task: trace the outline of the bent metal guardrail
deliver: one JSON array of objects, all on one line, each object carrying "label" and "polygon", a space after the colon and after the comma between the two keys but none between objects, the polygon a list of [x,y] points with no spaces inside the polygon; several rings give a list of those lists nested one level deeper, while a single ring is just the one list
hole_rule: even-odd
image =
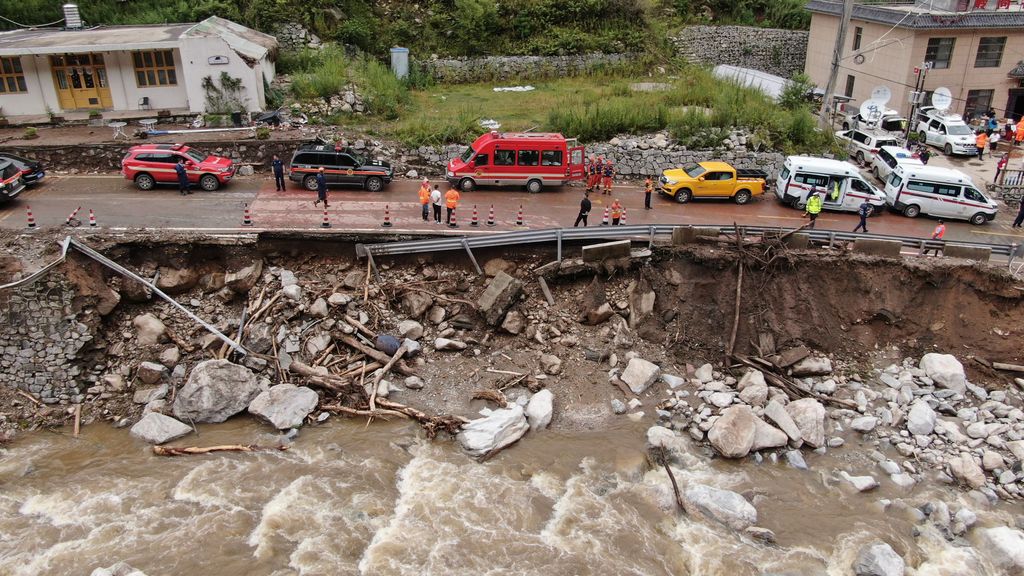
[{"label": "bent metal guardrail", "polygon": [[[557,243],[558,260],[562,260],[562,245],[564,241],[593,240],[608,240],[639,237],[647,239],[651,245],[657,236],[670,236],[675,228],[717,229],[719,235],[739,233],[744,236],[762,236],[766,234],[781,234],[792,231],[788,228],[753,226],[721,226],[634,225],[630,226],[607,226],[580,228],[558,228],[522,231],[467,237],[447,237],[422,240],[356,245],[357,256],[361,258],[381,256],[390,256],[442,251],[465,250],[475,262],[471,249],[544,243]],[[865,239],[899,241],[903,247],[920,250],[936,248],[943,249],[947,244],[990,249],[992,255],[1002,255],[1011,260],[1022,257],[1023,245],[990,244],[982,243],[933,241],[929,239],[873,234],[864,234],[826,230],[805,230],[799,232],[807,235],[813,243],[831,245],[835,243]]]}]

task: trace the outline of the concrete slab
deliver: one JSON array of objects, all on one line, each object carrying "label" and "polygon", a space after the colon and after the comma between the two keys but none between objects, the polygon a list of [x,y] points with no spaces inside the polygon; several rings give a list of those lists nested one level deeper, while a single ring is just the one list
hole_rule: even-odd
[{"label": "concrete slab", "polygon": [[629,258],[631,253],[631,240],[616,241],[590,245],[582,247],[582,257],[584,262],[600,262],[608,259],[625,258]]},{"label": "concrete slab", "polygon": [[989,261],[991,254],[991,249],[984,247],[978,247],[954,244],[947,243],[943,250],[943,255],[952,258],[959,258],[981,262],[985,262]]},{"label": "concrete slab", "polygon": [[784,239],[783,241],[786,246],[793,249],[806,249],[810,247],[810,236],[805,233],[794,233]]},{"label": "concrete slab", "polygon": [[894,258],[899,258],[902,246],[901,242],[897,241],[864,238],[860,238],[854,241],[853,251],[859,253]]},{"label": "concrete slab", "polygon": [[672,245],[679,245],[691,243],[695,241],[700,237],[717,237],[719,234],[719,229],[714,227],[684,226],[672,229]]}]

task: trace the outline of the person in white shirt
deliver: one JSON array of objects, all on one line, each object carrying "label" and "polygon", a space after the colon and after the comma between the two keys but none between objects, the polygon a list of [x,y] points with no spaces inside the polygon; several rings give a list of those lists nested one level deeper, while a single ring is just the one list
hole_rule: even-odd
[{"label": "person in white shirt", "polygon": [[441,224],[442,196],[436,183],[431,193],[430,199],[433,210],[433,218],[436,224]]}]

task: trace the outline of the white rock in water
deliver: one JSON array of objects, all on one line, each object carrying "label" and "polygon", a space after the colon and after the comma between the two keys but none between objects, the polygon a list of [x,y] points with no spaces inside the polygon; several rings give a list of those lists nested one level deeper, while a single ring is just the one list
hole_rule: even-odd
[{"label": "white rock in water", "polygon": [[620,378],[630,389],[635,394],[641,394],[657,380],[660,374],[660,369],[657,365],[637,357],[633,357],[628,363]]},{"label": "white rock in water", "polygon": [[695,372],[694,376],[698,379],[703,383],[707,383],[713,381],[713,367],[710,363],[706,363],[698,368]]},{"label": "white rock in water", "polygon": [[783,432],[758,418],[755,421],[755,436],[751,451],[754,452],[764,449],[786,446],[788,442],[788,436]]},{"label": "white rock in water", "polygon": [[473,420],[464,426],[457,436],[458,441],[471,456],[481,456],[500,449],[513,443],[523,436],[530,428],[523,410],[518,404],[511,407],[492,411],[487,417]]},{"label": "white rock in water", "polygon": [[905,572],[905,562],[886,542],[876,541],[861,548],[853,566],[855,576],[903,576]]},{"label": "white rock in water", "polygon": [[199,423],[218,423],[246,409],[249,403],[262,391],[255,376],[248,368],[231,363],[227,360],[207,360],[197,365],[189,375],[187,382],[177,393],[173,406],[174,415],[181,420]]},{"label": "white rock in water", "polygon": [[815,448],[823,447],[825,443],[825,432],[824,425],[825,409],[817,400],[810,398],[804,398],[787,404],[785,410],[793,420],[800,431],[802,440],[807,444]]},{"label": "white rock in water", "polygon": [[130,434],[150,444],[162,444],[182,437],[193,431],[191,427],[171,417],[155,412],[149,412],[130,429]]},{"label": "white rock in water", "polygon": [[737,493],[700,484],[691,484],[684,493],[685,500],[702,514],[738,531],[743,530],[757,523],[757,511],[743,496]]},{"label": "white rock in water", "polygon": [[743,458],[749,453],[754,443],[756,430],[756,422],[757,418],[748,406],[738,405],[725,409],[721,415],[713,424],[708,432],[708,439],[712,446],[723,456],[727,458]]},{"label": "white rock in water", "polygon": [[467,346],[465,342],[443,338],[439,338],[441,337],[435,339],[434,346],[437,351],[458,351],[465,350]]},{"label": "white rock in water", "polygon": [[840,473],[843,479],[850,483],[857,491],[864,492],[878,487],[879,485],[876,479],[870,476],[852,476],[844,471]]},{"label": "white rock in water", "polygon": [[532,396],[529,400],[525,412],[531,431],[537,431],[545,428],[551,423],[553,412],[553,393],[547,389],[543,389]]},{"label": "white rock in water", "polygon": [[271,387],[257,396],[248,406],[249,412],[280,430],[299,427],[304,423],[305,419],[316,407],[319,401],[318,394],[310,388],[297,386],[290,384],[280,384]]},{"label": "white rock in water", "polygon": [[855,418],[850,425],[853,430],[863,433],[869,433],[874,430],[878,423],[878,418],[871,416],[862,416],[864,417]]},{"label": "white rock in water", "polygon": [[990,561],[997,567],[1004,570],[1009,574],[1018,575],[1024,573],[1024,531],[1006,527],[997,527],[979,530],[980,548],[986,552]]},{"label": "white rock in water", "polygon": [[929,353],[922,356],[919,366],[939,387],[950,389],[962,394],[966,392],[966,376],[963,366],[952,354]]},{"label": "white rock in water", "polygon": [[910,433],[916,435],[929,435],[934,431],[936,420],[936,414],[926,401],[917,399],[911,407],[907,417],[907,428]]}]

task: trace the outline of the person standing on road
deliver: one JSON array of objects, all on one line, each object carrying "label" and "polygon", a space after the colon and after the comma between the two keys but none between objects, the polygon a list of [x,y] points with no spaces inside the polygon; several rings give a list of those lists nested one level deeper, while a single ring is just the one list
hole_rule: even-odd
[{"label": "person standing on road", "polygon": [[272,168],[275,184],[275,189],[278,191],[285,191],[285,186],[283,164],[278,155],[274,155],[272,161]]},{"label": "person standing on road", "polygon": [[592,204],[589,198],[589,191],[585,191],[583,199],[581,200],[579,213],[574,223],[574,227],[577,227],[582,220],[584,228],[588,226],[588,216],[592,208]]},{"label": "person standing on road", "polygon": [[1023,121],[1017,122],[1014,137],[1014,145],[1017,146],[1024,140],[1024,119],[1021,120]]},{"label": "person standing on road", "polygon": [[423,222],[429,221],[430,209],[430,199],[431,193],[429,184],[429,180],[425,178],[422,183],[418,193],[419,201],[421,205]]},{"label": "person standing on road", "polygon": [[607,159],[604,164],[603,181],[603,193],[607,195],[611,195],[612,185],[613,187],[614,169],[612,159]]},{"label": "person standing on road", "polygon": [[996,174],[992,182],[999,183],[1000,173],[1007,168],[1009,153],[1004,153],[1000,158],[997,163],[996,170]]},{"label": "person standing on road", "polygon": [[652,209],[651,205],[651,201],[653,190],[653,183],[652,179],[649,175],[645,181],[645,190],[644,203],[645,209],[649,210]]},{"label": "person standing on road", "polygon": [[919,159],[921,160],[922,164],[927,165],[930,158],[931,154],[926,145],[922,145],[920,148]]},{"label": "person standing on road", "polygon": [[317,200],[313,202],[315,207],[322,201],[325,209],[329,207],[327,196],[327,186],[324,167],[319,167],[316,177],[317,193]]},{"label": "person standing on road", "polygon": [[453,187],[445,194],[445,199],[447,211],[446,214],[446,224],[451,226],[452,222],[452,216],[456,209],[460,198],[459,192]]},{"label": "person standing on road", "polygon": [[619,225],[622,214],[623,208],[619,200],[615,199],[610,207],[611,217],[612,220],[611,225]]},{"label": "person standing on road", "polygon": [[189,183],[187,171],[186,171],[184,158],[179,158],[177,163],[175,166],[175,173],[176,171],[179,187],[179,191],[181,195],[186,195],[192,193],[189,189]]},{"label": "person standing on road", "polygon": [[1024,199],[1020,203],[1017,215],[1012,225],[1012,228],[1021,228],[1024,223]]},{"label": "person standing on road", "polygon": [[[939,220],[934,230],[932,235],[931,240],[939,241],[943,240],[944,235],[946,230],[946,227],[943,220]],[[928,249],[926,248],[923,252],[924,255],[928,255],[929,251],[934,250],[935,256],[939,255],[940,248],[936,247],[937,248]]]},{"label": "person standing on road", "polygon": [[979,160],[983,160],[983,156],[986,148],[988,144],[988,137],[984,131],[979,131],[976,136],[976,147],[978,158]]},{"label": "person standing on road", "polygon": [[870,215],[874,207],[865,199],[858,207],[858,214],[860,221],[858,225],[853,229],[853,233],[856,233],[857,231],[862,229],[865,234],[869,233],[866,226],[867,222],[867,219]]},{"label": "person standing on road", "polygon": [[1004,134],[1003,138],[1007,140],[1011,144],[1012,144],[1014,136],[1016,129],[1016,125],[1012,117],[1007,118],[1004,129]]},{"label": "person standing on road", "polygon": [[592,191],[593,185],[593,175],[595,167],[595,156],[591,153],[585,164],[584,171],[586,192]]},{"label": "person standing on road", "polygon": [[810,219],[809,228],[813,229],[815,226],[816,219],[822,208],[823,201],[821,195],[815,193],[807,200],[806,209],[806,214]]},{"label": "person standing on road", "polygon": [[430,196],[430,201],[432,206],[434,223],[441,224],[441,216],[442,196],[438,188],[438,185],[435,184]]}]

